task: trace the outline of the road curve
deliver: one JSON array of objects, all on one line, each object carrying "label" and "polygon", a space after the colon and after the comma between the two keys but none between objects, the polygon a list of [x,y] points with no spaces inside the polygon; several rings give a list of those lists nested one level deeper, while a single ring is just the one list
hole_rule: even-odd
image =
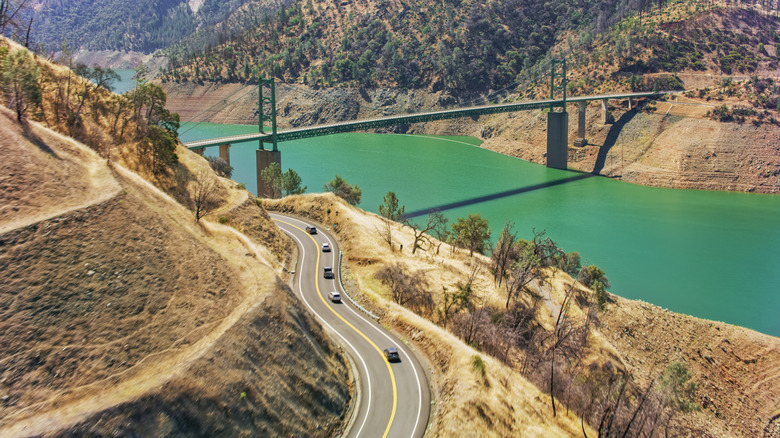
[{"label": "road curve", "polygon": [[[297,218],[271,213],[273,221],[296,242],[299,250],[299,257],[294,277],[294,291],[307,307],[332,334],[352,358],[356,368],[361,395],[346,437],[396,437],[415,438],[424,436],[430,413],[430,394],[425,371],[413,354],[410,348],[387,331],[379,324],[356,308],[345,298],[342,303],[332,303],[327,296],[330,291],[337,291],[344,295],[339,278],[338,264],[339,250],[338,243],[326,232],[318,228],[317,234],[309,235],[304,228],[311,224]],[[399,351],[402,362],[388,363],[381,351],[388,347],[396,347]],[[322,273],[325,266],[333,267],[335,279],[325,279]],[[321,252],[321,243],[327,243],[332,247],[332,252]]]}]

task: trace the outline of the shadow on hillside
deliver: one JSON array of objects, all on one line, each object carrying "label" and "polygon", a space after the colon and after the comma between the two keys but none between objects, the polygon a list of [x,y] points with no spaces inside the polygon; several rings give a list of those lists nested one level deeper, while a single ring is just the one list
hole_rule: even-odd
[{"label": "shadow on hillside", "polygon": [[598,154],[593,170],[591,173],[598,176],[602,170],[603,170],[608,152],[615,144],[623,128],[628,122],[632,120],[637,113],[637,108],[635,107],[622,115],[611,127],[603,144],[600,148]]},{"label": "shadow on hillside", "polygon": [[54,157],[59,159],[58,155],[47,145],[45,141],[38,136],[32,129],[32,127],[29,122],[25,119],[20,122],[16,118],[14,113],[10,111],[2,111],[0,113],[11,125],[17,125],[21,127],[21,134],[24,138],[44,152]]},{"label": "shadow on hillside", "polygon": [[581,174],[570,177],[506,191],[465,200],[441,205],[429,208],[413,211],[404,215],[402,219],[409,219],[429,214],[435,211],[444,211],[477,204],[529,192],[578,181],[595,176],[586,172]]},{"label": "shadow on hillside", "polygon": [[43,152],[50,155],[55,158],[59,159],[60,157],[56,153],[56,152],[49,147],[44,140],[39,137],[36,133],[32,131],[31,127],[25,119],[21,124],[23,130],[22,135],[31,143],[37,147]]}]

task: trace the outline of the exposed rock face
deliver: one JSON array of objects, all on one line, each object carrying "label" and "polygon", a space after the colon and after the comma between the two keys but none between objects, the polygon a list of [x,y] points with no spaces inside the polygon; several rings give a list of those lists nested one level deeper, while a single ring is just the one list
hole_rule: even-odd
[{"label": "exposed rock face", "polygon": [[108,68],[121,69],[131,69],[135,68],[141,63],[146,64],[152,62],[149,68],[153,69],[158,62],[153,62],[151,54],[146,54],[138,52],[124,52],[104,50],[100,51],[89,51],[85,50],[77,53],[74,57],[74,61],[89,66],[97,65]]},{"label": "exposed rock face", "polygon": [[[664,114],[667,108],[659,106],[658,110],[651,112],[614,108],[616,123],[605,125],[601,123],[599,110],[594,106],[588,109],[587,146],[581,148],[569,146],[569,167],[643,185],[688,189],[723,190],[768,193],[780,193],[780,126],[765,123],[759,126],[751,124],[722,123],[706,118],[701,114]],[[544,163],[546,148],[546,119],[542,113],[529,112],[496,116],[488,122],[483,131],[483,138],[489,138],[482,146],[492,150],[534,162]],[[570,145],[575,138],[577,114],[575,109],[570,116]]]}]

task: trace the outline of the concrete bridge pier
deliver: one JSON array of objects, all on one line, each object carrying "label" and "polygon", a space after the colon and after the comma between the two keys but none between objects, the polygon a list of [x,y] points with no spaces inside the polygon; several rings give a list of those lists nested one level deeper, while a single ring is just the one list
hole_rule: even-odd
[{"label": "concrete bridge pier", "polygon": [[550,111],[548,114],[547,139],[547,167],[566,170],[568,165],[567,161],[568,155],[568,112],[558,112]]},{"label": "concrete bridge pier", "polygon": [[205,148],[198,148],[197,149],[193,149],[191,150],[201,156],[204,156],[205,150]]},{"label": "concrete bridge pier", "polygon": [[221,144],[223,145],[219,145],[219,158],[223,159],[228,164],[230,164],[230,149],[231,145],[229,144]]},{"label": "concrete bridge pier", "polygon": [[585,137],[586,133],[586,113],[587,101],[579,101],[578,118],[578,123],[577,136],[574,141],[574,146],[579,147],[583,147],[587,145],[587,141]]},{"label": "concrete bridge pier", "polygon": [[258,149],[256,153],[257,189],[257,195],[260,197],[264,197],[269,198],[273,197],[273,193],[271,189],[262,178],[261,172],[273,163],[278,163],[281,167],[281,151],[277,150],[270,150]]},{"label": "concrete bridge pier", "polygon": [[608,106],[608,99],[603,99],[601,100],[602,110],[602,124],[607,125],[610,119],[609,115],[610,117]]}]

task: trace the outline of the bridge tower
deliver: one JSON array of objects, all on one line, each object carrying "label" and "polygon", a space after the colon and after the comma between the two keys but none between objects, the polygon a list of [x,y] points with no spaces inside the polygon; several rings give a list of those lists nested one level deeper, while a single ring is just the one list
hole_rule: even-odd
[{"label": "bridge tower", "polygon": [[[548,115],[547,138],[547,167],[566,170],[567,169],[568,147],[568,114],[566,111],[566,89],[567,85],[566,72],[566,63],[565,59],[553,59],[551,63],[551,76],[550,97],[551,101],[556,99],[556,92],[562,92],[562,100],[560,104],[551,103]],[[561,111],[554,111],[557,106],[561,107]]]},{"label": "bridge tower", "polygon": [[[259,96],[258,103],[259,107],[258,109],[259,119],[258,123],[260,132],[266,132],[266,127],[265,122],[270,121],[271,141],[264,140],[260,140],[259,144],[259,148],[256,152],[257,190],[259,196],[268,197],[272,197],[272,191],[261,177],[261,172],[273,163],[278,163],[281,167],[281,152],[277,147],[277,128],[275,98],[275,82],[273,77],[267,79],[261,76],[258,81],[258,92]],[[263,89],[267,85],[269,89],[269,95],[264,97]],[[264,146],[265,143],[272,143],[272,150],[266,150]],[[269,107],[268,111],[264,110],[267,104]]]}]

